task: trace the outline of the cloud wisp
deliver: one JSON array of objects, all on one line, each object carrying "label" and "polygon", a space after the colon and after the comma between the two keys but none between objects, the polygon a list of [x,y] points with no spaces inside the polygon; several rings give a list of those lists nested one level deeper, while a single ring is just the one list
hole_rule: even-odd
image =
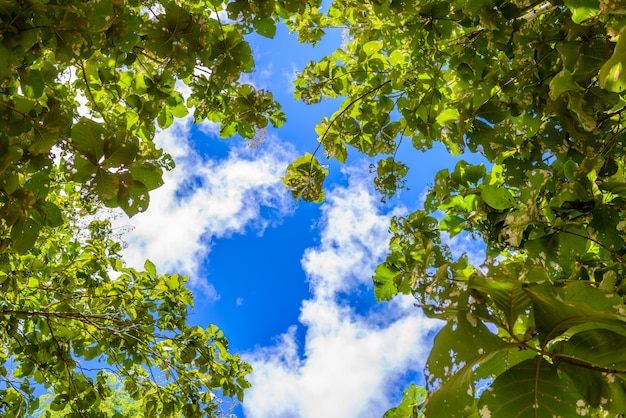
[{"label": "cloud wisp", "polygon": [[391,214],[383,213],[375,195],[368,186],[372,182],[358,171],[350,173],[348,186],[336,188],[329,193],[323,208],[319,245],[306,251],[302,260],[302,265],[310,281],[312,297],[302,303],[299,322],[306,330],[304,341],[297,341],[295,325],[278,337],[275,346],[258,348],[244,357],[253,365],[254,371],[251,376],[252,388],[246,393],[246,401],[243,406],[247,418],[379,417],[392,405],[390,399],[396,396],[404,382],[397,381],[399,376],[422,371],[428,350],[429,333],[441,324],[426,318],[412,304],[412,299],[399,297],[388,303],[369,308],[363,313],[341,300],[343,295],[363,286],[371,287],[371,274],[386,252],[389,236],[387,231]]},{"label": "cloud wisp", "polygon": [[[173,272],[190,275],[190,286],[210,298],[218,298],[215,290],[199,273],[209,254],[214,239],[252,230],[261,233],[267,226],[293,211],[294,205],[280,180],[285,166],[292,156],[289,148],[270,139],[262,148],[249,148],[244,145],[233,147],[226,158],[215,160],[199,154],[190,146],[191,124],[189,120],[176,121],[171,128],[157,134],[156,143],[172,156],[177,167],[164,175],[164,185],[152,192],[150,207],[146,212],[129,219],[124,216],[117,217],[114,222],[117,227],[128,229],[123,238],[128,245],[124,252],[124,258],[130,266],[141,267],[146,259],[152,260],[162,272]],[[261,208],[269,208],[263,211],[265,216],[261,214]]]}]

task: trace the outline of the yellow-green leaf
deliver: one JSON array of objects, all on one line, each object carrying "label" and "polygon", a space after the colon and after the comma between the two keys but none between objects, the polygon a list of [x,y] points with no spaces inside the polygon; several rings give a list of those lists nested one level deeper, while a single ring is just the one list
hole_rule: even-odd
[{"label": "yellow-green leaf", "polygon": [[601,68],[599,74],[599,79],[601,87],[614,92],[623,92],[626,88],[626,26],[620,32],[620,34],[612,56]]}]

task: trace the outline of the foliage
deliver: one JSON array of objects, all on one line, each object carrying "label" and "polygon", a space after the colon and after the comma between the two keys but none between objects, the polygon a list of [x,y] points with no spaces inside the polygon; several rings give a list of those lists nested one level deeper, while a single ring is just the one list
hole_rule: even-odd
[{"label": "foliage", "polygon": [[58,207],[47,198],[46,192],[54,159],[61,156],[64,171],[73,175],[71,179],[84,185],[82,191],[111,207],[120,207],[131,216],[147,209],[150,191],[161,185],[163,170],[173,168],[173,161],[152,143],[156,128],[170,127],[174,118],[185,116],[191,109],[196,122],[208,120],[220,124],[220,134],[226,138],[236,133],[252,139],[256,129],[283,124],[284,115],[270,93],[239,81],[242,73],[253,71],[254,63],[251,50],[244,36],[254,30],[265,36],[273,36],[277,16],[296,12],[305,6],[296,0],[258,1],[186,1],[162,0],[72,1],[5,0],[0,3],[0,207],[3,227],[11,231],[10,245],[23,254],[33,245],[42,227],[58,227],[62,222]]},{"label": "foliage", "polygon": [[123,266],[119,245],[108,223],[95,216],[102,205],[122,208],[130,217],[148,208],[150,191],[161,185],[163,171],[173,168],[173,161],[152,143],[156,130],[169,127],[175,118],[193,112],[194,120],[218,123],[223,138],[236,134],[253,139],[256,129],[281,125],[285,117],[270,93],[241,82],[241,75],[254,69],[253,53],[244,37],[253,31],[272,38],[277,20],[310,6],[296,0],[179,1],[171,0],[0,0],[0,417],[26,416],[39,408],[33,392],[42,386],[56,394],[48,407],[52,411],[72,411],[68,416],[103,416],[112,395],[102,363],[121,378],[125,389],[146,416],[177,414],[192,416],[217,414],[215,391],[241,399],[250,367],[228,351],[226,338],[216,326],[190,327],[185,323],[193,295],[185,288],[186,276],[158,274],[149,260],[141,272]]},{"label": "foliage", "polygon": [[[479,416],[483,417],[612,416],[626,414],[626,313],[625,296],[626,248],[626,91],[626,3],[622,1],[530,0],[370,1],[336,0],[326,12],[290,20],[289,24],[305,40],[316,42],[326,28],[344,27],[350,42],[320,60],[309,64],[296,81],[296,97],[311,104],[333,96],[345,98],[337,111],[318,125],[319,145],[327,157],[344,162],[352,149],[377,159],[375,187],[388,199],[402,186],[408,166],[395,159],[400,146],[409,141],[415,149],[426,150],[436,141],[445,145],[451,154],[480,153],[487,163],[474,166],[461,160],[452,171],[442,170],[434,180],[423,209],[392,221],[390,254],[374,275],[376,298],[386,301],[398,293],[413,294],[428,315],[447,321],[436,337],[426,367],[428,398],[419,408],[428,417]],[[286,183],[296,198],[319,200],[325,170],[315,153],[298,159],[288,170]],[[446,239],[464,232],[486,243],[486,258],[482,265],[471,265],[466,257],[452,258]]]},{"label": "foliage", "polygon": [[386,412],[383,418],[419,418],[424,416],[419,409],[419,405],[422,404],[427,394],[424,388],[411,383],[410,387],[404,390],[402,401],[397,407],[392,408]]},{"label": "foliage", "polygon": [[[115,416],[127,418],[139,418],[143,416],[143,412],[140,407],[139,402],[135,402],[127,391],[122,386],[119,378],[110,372],[104,372],[105,383],[112,394],[107,399],[101,402],[101,409],[109,416]],[[47,417],[52,418],[63,417],[72,411],[67,407],[60,411],[52,411],[51,406],[54,399],[54,395],[44,395],[40,397],[40,409],[36,411],[35,416],[40,417]]]},{"label": "foliage", "polygon": [[187,278],[176,274],[160,275],[150,261],[145,262],[145,272],[124,267],[120,257],[121,246],[114,235],[109,222],[100,220],[82,204],[77,185],[56,178],[49,199],[62,209],[65,221],[62,228],[43,230],[33,248],[26,255],[7,250],[0,255],[0,261],[6,268],[1,271],[0,326],[0,416],[13,417],[31,413],[39,407],[39,400],[34,398],[35,389],[43,387],[56,394],[48,407],[51,411],[72,410],[71,417],[102,417],[114,393],[109,387],[107,370],[111,370],[122,379],[125,390],[146,416],[175,414],[187,416],[212,416],[220,412],[214,391],[242,399],[250,366],[228,352],[228,342],[215,324],[204,328],[187,325],[188,307],[193,305],[192,293],[184,286]]},{"label": "foliage", "polygon": [[[114,373],[103,371],[104,381],[103,389],[107,394],[107,398],[103,399],[99,406],[100,410],[108,417],[117,418],[141,418],[145,416],[145,412],[142,402],[134,400],[130,394],[124,387],[120,379]],[[52,406],[55,396],[53,395],[44,395],[40,397],[40,408],[35,412],[34,416],[38,418],[58,418],[65,417],[72,412],[69,406],[57,411],[52,410]],[[235,417],[229,411],[233,408],[233,404],[219,417]],[[217,397],[214,401],[221,402]],[[174,416],[180,416],[180,414],[174,414]]]}]

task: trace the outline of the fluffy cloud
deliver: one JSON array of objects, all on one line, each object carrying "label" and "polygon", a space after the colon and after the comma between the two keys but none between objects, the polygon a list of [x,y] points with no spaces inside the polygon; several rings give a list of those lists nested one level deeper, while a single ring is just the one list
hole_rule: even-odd
[{"label": "fluffy cloud", "polygon": [[[219,160],[209,159],[197,153],[189,144],[191,124],[189,120],[181,120],[169,129],[158,134],[156,140],[159,145],[172,155],[177,165],[175,169],[165,174],[163,186],[151,193],[151,201],[149,210],[130,219],[122,215],[115,219],[115,226],[130,230],[123,236],[128,245],[124,254],[125,259],[132,267],[141,267],[146,258],[152,260],[161,271],[190,274],[191,286],[211,297],[217,297],[214,289],[198,275],[200,267],[209,254],[213,239],[252,229],[260,233],[265,227],[293,210],[293,204],[280,180],[284,168],[291,157],[289,148],[270,139],[262,148],[252,149],[243,145],[233,148],[227,157]],[[269,208],[270,218],[261,216],[262,207]]]},{"label": "fluffy cloud", "polygon": [[[421,372],[428,350],[428,334],[440,324],[425,318],[412,304],[410,298],[399,298],[361,313],[341,299],[343,295],[363,285],[371,286],[371,275],[375,266],[387,251],[389,214],[382,214],[375,196],[366,185],[370,183],[359,173],[352,172],[349,186],[337,188],[330,193],[324,205],[320,245],[305,252],[302,263],[310,281],[313,298],[303,302],[299,322],[306,328],[305,341],[297,342],[295,325],[279,337],[275,346],[259,348],[245,356],[253,365],[252,388],[247,392],[243,410],[248,418],[379,417],[391,406],[389,397],[397,395],[399,382],[397,377],[409,372]],[[303,345],[303,356],[298,355],[299,342]]]},{"label": "fluffy cloud", "polygon": [[311,283],[312,290],[317,297],[330,298],[335,293],[352,289],[360,284],[370,282],[371,274],[381,257],[387,252],[388,238],[389,216],[381,215],[375,203],[375,199],[365,185],[367,181],[357,173],[353,173],[347,188],[337,188],[329,196],[323,208],[323,223],[325,228],[321,236],[321,245],[317,248],[307,250],[302,263]]},{"label": "fluffy cloud", "polygon": [[486,256],[486,246],[484,242],[474,237],[470,234],[466,232],[463,232],[451,238],[448,233],[442,231],[441,238],[443,243],[448,246],[453,257],[457,259],[463,256],[467,256],[469,263],[477,267],[482,265],[484,263]]}]

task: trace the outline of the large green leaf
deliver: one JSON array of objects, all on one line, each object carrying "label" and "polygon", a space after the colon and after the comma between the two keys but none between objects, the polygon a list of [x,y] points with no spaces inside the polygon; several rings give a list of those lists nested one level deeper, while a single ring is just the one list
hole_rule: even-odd
[{"label": "large green leaf", "polygon": [[14,247],[18,253],[22,254],[25,253],[33,247],[39,235],[41,228],[42,227],[32,219],[29,218],[16,222],[11,229],[11,237]]},{"label": "large green leaf", "polygon": [[42,226],[57,227],[63,225],[63,216],[58,206],[51,202],[43,202],[39,208],[42,215]]},{"label": "large green leaf", "polygon": [[82,117],[78,122],[73,125],[71,133],[73,146],[84,156],[90,160],[93,164],[98,164],[103,161],[104,157],[105,142],[109,135],[106,130],[101,124],[89,119]]},{"label": "large green leaf", "polygon": [[108,138],[104,146],[105,159],[102,165],[105,168],[116,168],[129,165],[135,160],[139,151],[139,142],[136,137],[123,135],[119,137]]},{"label": "large green leaf", "polygon": [[137,181],[143,184],[150,190],[155,189],[159,187],[163,184],[162,173],[158,170],[153,167],[148,167],[141,165],[133,165],[130,169],[130,173],[131,173],[134,181]]},{"label": "large green leaf", "polygon": [[513,329],[514,324],[520,315],[526,311],[530,305],[530,299],[523,289],[522,281],[499,277],[489,278],[478,275],[473,275],[469,281],[469,287],[479,291],[491,299],[505,316],[509,329]]},{"label": "large green leaf", "polygon": [[574,80],[571,73],[567,70],[563,70],[551,79],[549,86],[550,88],[550,97],[555,101],[562,93],[569,91],[578,91],[582,89]]},{"label": "large green leaf", "polygon": [[255,30],[259,35],[269,38],[273,38],[276,33],[276,24],[273,19],[268,17],[268,18],[255,19],[252,23]]},{"label": "large green leaf", "polygon": [[[622,370],[626,374],[626,350],[623,349],[626,345],[626,336],[607,329],[594,329],[587,331],[583,331],[571,336],[567,341],[561,341],[554,347],[554,352],[574,361],[580,361],[581,365],[594,366],[600,369],[605,369],[613,371]],[[623,330],[626,332],[626,323]]]},{"label": "large green leaf", "polygon": [[132,216],[138,213],[143,212],[148,208],[150,198],[148,188],[142,183],[134,180],[131,185],[122,194],[121,190],[117,198],[117,202],[124,211],[130,216]]},{"label": "large green leaf", "polygon": [[570,417],[583,416],[586,404],[578,393],[571,385],[567,377],[562,377],[554,366],[538,355],[536,358],[526,360],[496,377],[491,387],[482,394],[479,400],[478,406],[481,416],[488,416],[492,418],[552,418],[556,416]]},{"label": "large green leaf", "polygon": [[626,89],[626,28],[623,28],[620,32],[613,54],[609,60],[603,65],[599,73],[599,77],[600,85],[610,91],[621,92]]},{"label": "large green leaf", "polygon": [[33,141],[28,150],[34,154],[46,154],[50,152],[52,148],[57,142],[59,138],[60,134],[60,129],[55,127],[45,126],[41,126],[35,125],[33,128]]},{"label": "large green leaf", "polygon": [[557,343],[553,350],[559,360],[559,367],[566,372],[578,390],[592,407],[602,407],[614,413],[622,414],[626,413],[626,390],[623,379],[626,375],[626,356],[624,349],[626,342],[626,336],[607,329],[591,329],[591,330],[579,332],[568,339]]},{"label": "large green leaf", "polygon": [[[424,407],[424,416],[433,418],[463,416],[473,416],[477,413],[476,406],[476,397],[485,387],[476,387],[476,383],[484,379],[489,380],[521,362],[538,357],[532,351],[520,350],[518,346],[505,344],[493,351],[478,354],[466,363],[462,363],[460,367],[454,371],[454,375],[436,390],[430,394]],[[485,384],[485,380],[481,381]]]},{"label": "large green leaf", "polygon": [[481,196],[486,203],[493,208],[499,210],[503,210],[508,209],[514,206],[515,202],[513,196],[510,191],[503,187],[499,187],[494,185],[483,185],[481,188]]},{"label": "large green leaf", "polygon": [[95,176],[93,179],[94,187],[99,197],[104,201],[110,201],[115,198],[118,193],[120,186],[120,182],[119,175],[110,172],[102,168],[98,168]]},{"label": "large green leaf", "polygon": [[[570,328],[589,323],[605,324],[618,327],[626,326],[626,321],[608,309],[607,302],[614,304],[615,300],[598,289],[594,289],[583,283],[577,284],[585,287],[585,293],[576,292],[576,299],[567,298],[567,292],[564,297],[556,293],[551,286],[544,284],[530,286],[525,289],[532,302],[536,327],[544,344],[566,332]],[[581,296],[585,299],[581,301]]]},{"label": "large green leaf", "polygon": [[401,273],[395,269],[390,267],[383,263],[378,266],[373,277],[374,287],[374,293],[377,301],[387,301],[392,299],[398,292],[398,290],[395,281],[396,277]]},{"label": "large green leaf", "polygon": [[569,8],[572,13],[572,20],[576,23],[580,23],[592,17],[600,12],[600,0],[565,0],[564,3]]},{"label": "large green leaf", "polygon": [[[469,363],[482,354],[494,351],[507,345],[504,341],[494,334],[477,318],[470,313],[465,314],[461,313],[458,317],[451,320],[441,329],[435,337],[432,350],[429,356],[426,367],[430,383],[438,381],[443,384],[452,377],[457,370],[465,364]],[[463,344],[458,343],[463,340]]]},{"label": "large green leaf", "polygon": [[418,416],[418,406],[423,402],[426,397],[426,392],[424,388],[411,384],[409,388],[405,390],[403,396],[401,404],[389,410],[384,414],[383,418],[412,418]]}]

